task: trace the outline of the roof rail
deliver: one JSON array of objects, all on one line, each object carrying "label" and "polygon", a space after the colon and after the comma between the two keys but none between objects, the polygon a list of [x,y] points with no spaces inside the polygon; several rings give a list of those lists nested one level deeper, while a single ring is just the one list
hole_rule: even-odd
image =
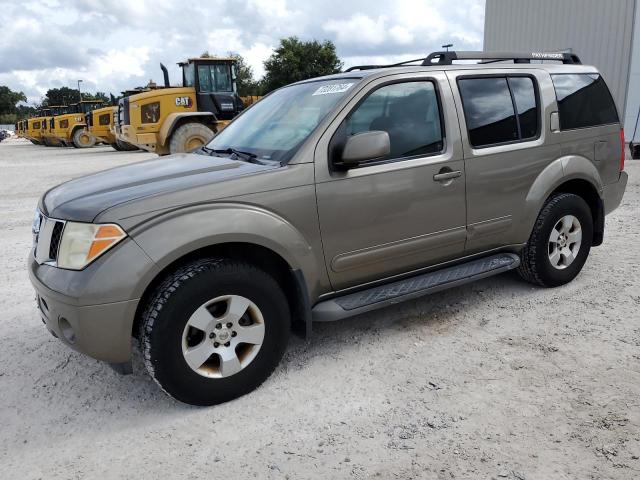
[{"label": "roof rail", "polygon": [[531,60],[547,60],[560,61],[565,64],[581,64],[579,57],[575,54],[571,53],[551,52],[530,52],[526,53],[512,52],[494,52],[472,51],[451,51],[447,52],[434,52],[424,59],[422,65],[451,65],[454,60],[479,60],[483,63],[489,63],[510,60],[516,63],[530,63]]},{"label": "roof rail", "polygon": [[391,68],[406,65],[420,61],[422,66],[433,66],[452,65],[454,61],[463,60],[478,60],[482,63],[489,63],[512,60],[515,63],[529,63],[533,60],[545,60],[560,61],[565,64],[581,64],[579,57],[575,54],[571,53],[551,52],[530,52],[526,53],[510,52],[457,51],[441,51],[431,53],[427,57],[410,60],[393,64],[383,65],[361,65],[348,68],[345,72],[357,70],[364,70],[380,68]]}]

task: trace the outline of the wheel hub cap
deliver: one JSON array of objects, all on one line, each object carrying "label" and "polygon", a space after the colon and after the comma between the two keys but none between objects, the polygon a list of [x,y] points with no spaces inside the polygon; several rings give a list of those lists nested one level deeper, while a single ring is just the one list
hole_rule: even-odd
[{"label": "wheel hub cap", "polygon": [[548,257],[552,266],[557,269],[563,269],[572,264],[578,255],[580,249],[582,236],[581,224],[575,216],[571,215],[566,215],[559,220],[553,228],[550,235],[548,245]]},{"label": "wheel hub cap", "polygon": [[214,378],[226,377],[236,374],[250,364],[258,353],[264,340],[265,326],[260,309],[247,298],[236,295],[228,295],[215,298],[201,305],[190,317],[185,326],[182,338],[182,352],[186,363],[194,371],[203,376]]}]

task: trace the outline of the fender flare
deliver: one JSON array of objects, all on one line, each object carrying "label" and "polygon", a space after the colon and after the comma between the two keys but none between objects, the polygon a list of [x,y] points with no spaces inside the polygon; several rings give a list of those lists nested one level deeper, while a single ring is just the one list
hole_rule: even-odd
[{"label": "fender flare", "polygon": [[[525,198],[525,212],[523,221],[525,228],[522,232],[523,237],[523,243],[527,241],[540,211],[545,202],[553,192],[566,183],[572,180],[584,180],[593,186],[601,200],[603,196],[603,183],[597,169],[589,159],[576,155],[570,155],[556,159],[544,168],[532,184]],[[594,228],[596,228],[599,221],[596,217]]]},{"label": "fender flare", "polygon": [[297,228],[285,219],[268,210],[252,205],[236,203],[208,203],[178,208],[163,212],[128,232],[132,238],[152,260],[159,269],[163,270],[176,261],[196,251],[224,244],[236,243],[251,244],[268,249],[282,258],[291,270],[300,270],[305,281],[307,292],[318,292],[324,266],[316,257],[310,243]]}]

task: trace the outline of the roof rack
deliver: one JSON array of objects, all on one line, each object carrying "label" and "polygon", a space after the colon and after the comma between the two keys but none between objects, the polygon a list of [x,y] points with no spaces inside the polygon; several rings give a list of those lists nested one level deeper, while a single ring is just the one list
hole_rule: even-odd
[{"label": "roof rack", "polygon": [[533,60],[545,60],[560,61],[564,64],[581,64],[579,57],[575,54],[571,53],[549,52],[530,52],[526,53],[508,52],[459,51],[441,51],[431,53],[427,57],[410,60],[393,64],[383,65],[363,65],[350,67],[345,72],[357,70],[364,70],[380,68],[391,68],[410,64],[416,62],[421,61],[421,66],[435,66],[452,65],[454,61],[465,60],[479,60],[479,63],[491,63],[503,61],[512,61],[515,63],[529,63]]}]

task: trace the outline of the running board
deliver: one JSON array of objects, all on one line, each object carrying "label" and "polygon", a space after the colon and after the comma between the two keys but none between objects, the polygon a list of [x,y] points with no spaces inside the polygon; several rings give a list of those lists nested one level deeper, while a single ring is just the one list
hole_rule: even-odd
[{"label": "running board", "polygon": [[517,268],[520,264],[520,260],[517,255],[509,253],[502,253],[474,260],[461,264],[397,281],[354,293],[349,294],[321,302],[314,306],[312,310],[312,320],[317,321],[334,321],[352,316],[464,284],[511,270]]}]

